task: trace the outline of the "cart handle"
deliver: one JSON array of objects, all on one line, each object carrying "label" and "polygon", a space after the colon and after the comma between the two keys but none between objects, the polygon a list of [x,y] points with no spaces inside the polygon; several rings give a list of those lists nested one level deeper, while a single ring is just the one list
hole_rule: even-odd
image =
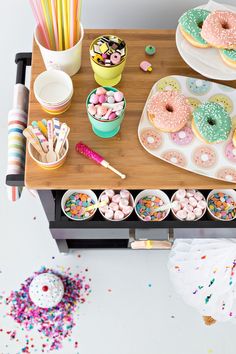
[{"label": "cart handle", "polygon": [[[15,57],[15,63],[17,64],[16,83],[17,84],[25,84],[26,72],[26,68],[27,66],[31,66],[32,58],[32,54],[31,52],[27,52],[25,53],[17,53]],[[6,185],[11,186],[24,186],[24,174],[8,174],[6,177]]]}]

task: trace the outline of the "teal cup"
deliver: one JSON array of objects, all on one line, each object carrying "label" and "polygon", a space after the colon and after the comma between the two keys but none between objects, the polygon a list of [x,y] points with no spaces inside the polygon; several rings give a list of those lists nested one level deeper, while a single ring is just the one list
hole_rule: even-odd
[{"label": "teal cup", "polygon": [[[86,106],[88,117],[92,126],[93,132],[98,136],[102,138],[109,138],[113,137],[119,132],[121,124],[124,118],[125,109],[126,107],[126,102],[124,98],[124,107],[119,116],[115,119],[110,121],[106,120],[106,121],[99,120],[99,119],[92,116],[88,111],[88,105],[90,100],[90,96],[97,91],[94,89],[95,90],[91,91],[87,98],[86,102]],[[108,87],[104,86],[105,89],[111,91],[115,92],[119,91],[116,88],[112,87]]]}]

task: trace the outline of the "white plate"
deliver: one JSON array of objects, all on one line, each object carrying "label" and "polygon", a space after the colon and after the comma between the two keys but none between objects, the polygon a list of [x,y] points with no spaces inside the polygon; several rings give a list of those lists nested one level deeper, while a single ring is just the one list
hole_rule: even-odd
[{"label": "white plate", "polygon": [[[236,80],[236,70],[225,64],[221,57],[218,49],[212,48],[198,48],[191,45],[183,36],[178,25],[176,31],[176,45],[179,52],[184,61],[193,69],[205,77],[217,80],[224,80],[228,81],[232,80]],[[211,10],[217,10],[215,9],[223,10],[221,9],[236,11],[236,8],[232,6],[219,4],[210,1],[208,4],[196,7]]]},{"label": "white plate", "polygon": [[[151,90],[143,111],[139,124],[138,130],[138,134],[140,142],[146,151],[154,156],[174,165],[197,174],[224,181],[236,183],[236,150],[232,145],[232,134],[236,126],[236,89],[226,86],[208,81],[182,76],[169,76],[162,79],[155,83]],[[147,103],[150,97],[159,91],[171,89],[173,86],[186,97],[191,98],[193,107],[204,102],[217,98],[217,103],[225,99],[232,121],[233,129],[227,141],[217,144],[205,144],[198,139],[193,133],[191,127],[191,120],[187,124],[187,132],[184,128],[174,134],[165,133],[158,130],[150,123],[147,113]]]}]

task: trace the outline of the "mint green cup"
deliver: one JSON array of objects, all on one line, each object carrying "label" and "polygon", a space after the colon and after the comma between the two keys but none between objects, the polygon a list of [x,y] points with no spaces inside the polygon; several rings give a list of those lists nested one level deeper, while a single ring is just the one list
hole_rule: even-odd
[{"label": "mint green cup", "polygon": [[[124,115],[126,107],[126,101],[124,98],[124,107],[119,116],[115,119],[111,121],[102,121],[92,116],[88,111],[88,106],[90,98],[90,96],[94,93],[96,93],[96,89],[92,90],[94,91],[91,91],[87,98],[86,102],[86,106],[88,117],[92,126],[93,132],[98,136],[102,138],[109,138],[113,137],[119,132],[121,124],[124,118]],[[115,92],[120,91],[113,87],[102,86],[107,90]]]}]

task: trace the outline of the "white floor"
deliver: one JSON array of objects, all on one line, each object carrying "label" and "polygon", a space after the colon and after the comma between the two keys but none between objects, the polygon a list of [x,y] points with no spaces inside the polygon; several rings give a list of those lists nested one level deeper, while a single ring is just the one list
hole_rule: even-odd
[{"label": "white floor", "polygon": [[[169,280],[166,265],[168,257],[168,252],[162,251],[144,251],[92,250],[76,251],[66,256],[59,254],[56,246],[49,233],[46,219],[39,201],[26,191],[20,201],[14,204],[7,203],[3,185],[1,188],[2,202],[0,206],[1,217],[0,270],[0,294],[4,291],[6,295],[12,290],[17,289],[23,280],[44,265],[54,268],[70,266],[73,272],[83,271],[86,276],[91,279],[92,292],[86,303],[80,306],[80,315],[77,326],[73,330],[72,342],[65,341],[64,349],[58,352],[69,354],[141,354],[145,353],[152,354],[234,354],[236,341],[234,334],[236,326],[229,324],[218,324],[209,328],[204,325],[200,317],[193,309],[186,306],[174,292]],[[6,334],[0,331],[0,354],[12,354],[21,353],[24,342],[22,333],[22,342],[11,341]],[[0,305],[0,328],[7,330],[18,327],[10,318],[6,317],[6,305]],[[35,349],[40,354],[40,339],[38,333],[34,331],[28,335],[34,338]],[[76,339],[79,343],[79,348],[75,349],[73,344]]]}]

